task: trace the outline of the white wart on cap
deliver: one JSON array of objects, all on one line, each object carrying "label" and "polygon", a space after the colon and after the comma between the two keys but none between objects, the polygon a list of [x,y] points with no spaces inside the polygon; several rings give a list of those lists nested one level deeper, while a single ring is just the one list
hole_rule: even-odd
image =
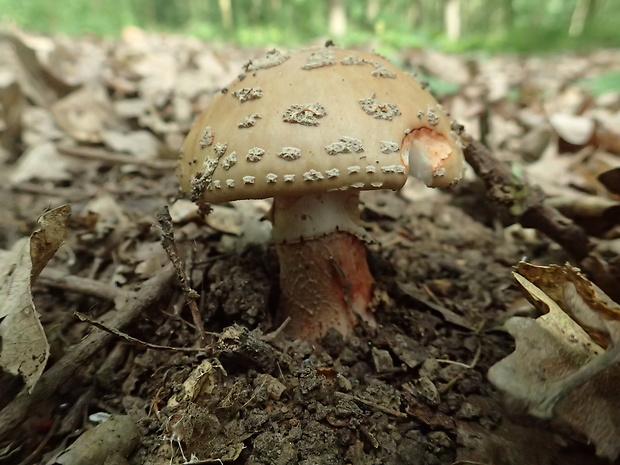
[{"label": "white wart on cap", "polygon": [[379,55],[330,47],[287,53],[272,51],[266,57],[248,62],[244,74],[214,98],[206,110],[199,116],[182,147],[178,171],[181,187],[194,199],[214,203],[243,199],[313,194],[351,190],[382,189],[400,189],[404,184],[411,167],[413,175],[422,179],[428,186],[447,187],[460,178],[464,158],[457,137],[451,130],[451,122],[433,96],[416,80]]}]

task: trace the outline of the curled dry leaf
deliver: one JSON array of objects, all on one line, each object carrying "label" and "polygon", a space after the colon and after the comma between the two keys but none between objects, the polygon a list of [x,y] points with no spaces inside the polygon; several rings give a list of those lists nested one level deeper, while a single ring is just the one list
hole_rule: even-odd
[{"label": "curled dry leaf", "polygon": [[[543,314],[538,319],[514,317],[506,321],[506,328],[516,341],[515,351],[490,369],[488,375],[491,382],[534,416],[553,419],[554,424],[571,429],[594,444],[598,455],[612,459],[620,456],[620,428],[616,419],[620,416],[620,400],[615,389],[620,380],[620,373],[618,344],[613,345],[620,333],[620,308],[575,269],[567,265],[563,266],[537,267],[522,262],[514,275],[527,297]],[[606,352],[593,338],[609,347]]]},{"label": "curled dry leaf", "polygon": [[33,388],[44,370],[49,354],[49,345],[32,298],[31,286],[47,263],[63,242],[66,234],[67,223],[71,212],[70,206],[64,205],[44,214],[40,221],[41,228],[33,233],[31,237],[19,240],[10,251],[0,251],[0,325],[0,335],[2,342],[0,353],[0,366],[7,371],[23,378],[29,390]]},{"label": "curled dry leaf", "polygon": [[167,406],[172,409],[177,409],[182,403],[193,402],[200,394],[209,395],[212,393],[221,373],[221,367],[215,366],[208,360],[203,360],[199,366],[194,369],[182,384],[184,392],[173,395],[168,401]]},{"label": "curled dry leaf", "polygon": [[[620,336],[620,329],[615,327],[620,320],[620,306],[609,298],[601,289],[582,275],[579,269],[568,265],[535,266],[522,261],[517,267],[516,272],[536,286],[557,303],[561,309],[580,325],[597,344],[604,348],[608,347],[611,341]],[[615,339],[616,343],[620,341]]]}]

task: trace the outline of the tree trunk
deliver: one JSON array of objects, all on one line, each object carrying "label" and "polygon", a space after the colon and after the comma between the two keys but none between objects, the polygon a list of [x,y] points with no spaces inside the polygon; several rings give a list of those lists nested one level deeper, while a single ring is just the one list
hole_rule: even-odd
[{"label": "tree trunk", "polygon": [[446,35],[450,41],[457,41],[461,36],[461,0],[447,0],[444,7],[444,27]]},{"label": "tree trunk", "polygon": [[506,32],[511,31],[514,25],[514,8],[512,0],[504,0],[502,6],[502,25]]},{"label": "tree trunk", "polygon": [[366,19],[369,23],[373,23],[377,17],[380,9],[380,0],[367,0],[366,5]]},{"label": "tree trunk", "polygon": [[568,34],[572,37],[578,37],[582,35],[585,29],[589,27],[595,14],[597,4],[597,0],[577,0],[571,19]]},{"label": "tree trunk", "polygon": [[227,31],[231,31],[233,27],[233,17],[231,0],[218,0],[219,4],[221,17],[221,21],[223,28]]},{"label": "tree trunk", "polygon": [[346,34],[347,28],[347,15],[344,0],[330,0],[329,5],[329,33],[331,37],[340,38]]}]

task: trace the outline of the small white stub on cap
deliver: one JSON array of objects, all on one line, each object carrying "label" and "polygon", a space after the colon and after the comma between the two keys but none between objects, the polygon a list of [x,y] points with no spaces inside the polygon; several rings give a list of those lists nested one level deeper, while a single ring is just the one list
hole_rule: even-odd
[{"label": "small white stub on cap", "polygon": [[286,160],[291,161],[298,159],[301,155],[301,151],[299,148],[293,147],[283,147],[281,151],[278,155],[281,158]]},{"label": "small white stub on cap", "polygon": [[324,177],[322,173],[316,170],[312,169],[308,171],[304,173],[303,172],[303,177],[304,181],[316,181],[324,179]]},{"label": "small white stub on cap", "polygon": [[256,162],[260,161],[265,153],[265,150],[261,148],[257,147],[254,147],[249,150],[247,155],[246,157],[247,161],[252,162]]}]

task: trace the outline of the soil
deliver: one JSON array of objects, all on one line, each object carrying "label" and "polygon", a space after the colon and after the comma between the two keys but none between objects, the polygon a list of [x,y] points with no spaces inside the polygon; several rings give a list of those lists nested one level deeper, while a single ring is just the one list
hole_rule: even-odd
[{"label": "soil", "polygon": [[[355,335],[346,340],[334,330],[320,341],[288,340],[285,335],[269,336],[277,295],[278,272],[274,249],[267,243],[250,245],[238,252],[216,253],[223,235],[203,225],[183,224],[177,243],[181,251],[193,250],[192,273],[201,296],[200,306],[208,331],[214,333],[211,353],[192,354],[144,349],[119,340],[107,347],[60,392],[37,409],[24,427],[40,429],[45,419],[62,410],[131,412],[139,416],[142,439],[129,464],[184,463],[181,452],[204,463],[311,464],[586,463],[599,463],[585,446],[567,447],[566,440],[527,419],[517,423],[505,411],[485,375],[488,368],[513,350],[513,341],[498,326],[520,299],[510,276],[511,266],[525,255],[549,253],[549,243],[541,238],[526,244],[473,219],[462,208],[452,205],[452,195],[440,195],[414,202],[390,192],[367,196],[363,214],[377,242],[368,245],[368,258],[376,284],[375,313],[380,324],[378,328],[357,327]],[[191,347],[195,340],[181,291],[177,291],[149,310],[127,332],[144,341],[175,347]],[[63,325],[73,325],[69,310],[90,310],[93,317],[107,308],[99,301],[38,287],[35,298],[45,319],[63,311]],[[88,270],[101,249],[79,241],[85,234],[77,229],[69,243],[76,259],[72,269]],[[187,398],[169,403],[184,394],[183,384],[197,368],[205,372]],[[156,233],[147,226],[129,242],[155,240]],[[66,336],[76,342],[89,328],[80,325]],[[160,199],[148,197],[138,204],[154,207]],[[38,440],[30,433],[27,443]],[[170,186],[173,180],[157,181]]]}]

